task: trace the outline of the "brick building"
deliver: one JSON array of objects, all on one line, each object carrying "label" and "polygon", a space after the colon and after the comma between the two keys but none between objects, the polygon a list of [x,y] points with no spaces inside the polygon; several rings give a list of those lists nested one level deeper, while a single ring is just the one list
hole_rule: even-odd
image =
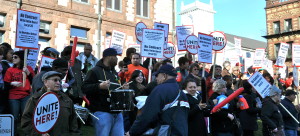
[{"label": "brick building", "polygon": [[267,40],[268,44],[267,49],[267,53],[270,60],[276,61],[278,51],[280,47],[280,43],[283,42],[290,44],[290,46],[287,57],[286,64],[289,68],[292,64],[291,65],[292,51],[292,44],[295,43],[299,44],[300,42],[300,1],[298,0],[266,0],[266,5],[265,9],[266,13],[266,18],[267,34],[264,36]]},{"label": "brick building", "polygon": [[[136,23],[141,21],[145,23],[148,28],[153,28],[153,22],[159,22],[168,23],[171,31],[174,23],[174,16],[172,10],[174,4],[174,0],[60,0],[56,1],[48,0],[1,0],[0,3],[1,6],[0,11],[0,43],[5,42],[9,42],[14,48],[15,42],[17,3],[20,2],[21,9],[41,13],[41,19],[39,41],[42,49],[49,46],[56,48],[60,51],[63,51],[64,46],[72,44],[74,35],[79,37],[78,44],[78,50],[82,50],[84,44],[90,43],[93,47],[95,55],[99,57],[101,52],[105,49],[105,39],[111,35],[112,30],[118,30],[126,33],[126,39],[124,44],[126,49],[128,45],[136,43],[135,28]],[[99,37],[101,42],[99,45]]]}]

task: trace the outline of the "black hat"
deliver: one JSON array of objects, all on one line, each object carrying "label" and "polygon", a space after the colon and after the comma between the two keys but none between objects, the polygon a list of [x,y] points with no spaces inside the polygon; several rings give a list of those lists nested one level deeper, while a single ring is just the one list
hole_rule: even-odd
[{"label": "black hat", "polygon": [[162,65],[159,70],[155,73],[155,77],[156,76],[160,73],[164,73],[171,76],[177,76],[177,75],[176,71],[174,67],[168,64],[164,64],[166,65]]},{"label": "black hat", "polygon": [[52,63],[52,67],[59,68],[68,68],[68,61],[64,59],[60,58],[55,59]]},{"label": "black hat", "polygon": [[294,91],[292,90],[288,90],[285,92],[285,96],[296,95],[298,94]]},{"label": "black hat", "polygon": [[117,53],[116,49],[112,48],[108,48],[104,50],[103,53],[103,57],[112,56],[116,56],[117,54]]},{"label": "black hat", "polygon": [[58,72],[54,71],[48,71],[50,72],[46,72],[42,77],[42,81],[43,81],[53,76],[60,76],[58,77],[62,78],[62,74]]},{"label": "black hat", "polygon": [[21,51],[17,51],[13,53],[13,55],[17,55],[21,60],[24,60],[24,54],[25,54],[24,50],[19,50]]}]

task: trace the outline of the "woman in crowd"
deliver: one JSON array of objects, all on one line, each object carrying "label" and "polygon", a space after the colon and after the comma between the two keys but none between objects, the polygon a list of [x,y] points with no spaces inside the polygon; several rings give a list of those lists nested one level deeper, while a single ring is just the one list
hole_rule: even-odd
[{"label": "woman in crowd", "polygon": [[200,68],[198,64],[196,63],[194,63],[190,65],[189,70],[189,74],[186,79],[190,78],[196,81],[198,83],[196,84],[201,84],[201,77],[199,77],[199,74],[198,76]]},{"label": "woman in crowd", "polygon": [[[13,67],[9,68],[8,69],[6,73],[4,78],[5,86],[9,87],[8,88],[9,94],[8,100],[9,98],[9,105],[11,114],[14,116],[15,124],[15,130],[17,130],[16,127],[17,122],[22,114],[24,110],[26,103],[29,98],[31,89],[31,82],[34,75],[34,71],[33,70],[30,66],[24,67],[24,51],[18,51],[13,54],[13,63],[14,63]],[[25,85],[23,85],[23,78],[24,74],[26,76],[25,83]]]},{"label": "woman in crowd", "polygon": [[208,106],[204,103],[202,103],[201,95],[200,94],[197,90],[197,85],[195,80],[191,79],[186,79],[183,84],[183,88],[185,93],[186,93],[190,107],[188,118],[188,135],[191,136],[207,136],[208,134],[206,124],[204,117],[207,116],[209,116],[210,112],[210,110],[206,109],[206,106]]},{"label": "woman in crowd", "polygon": [[[233,101],[232,101],[228,103],[230,105],[226,108],[224,108],[222,107],[219,111],[212,114],[211,115],[211,124],[210,128],[214,136],[233,136],[233,128],[234,130],[233,123],[234,117],[233,113],[234,105],[235,105]],[[219,103],[222,102],[218,100],[218,96],[222,95],[226,95],[226,82],[220,78],[213,83],[213,88],[212,88],[214,92],[210,98],[209,99],[209,104],[212,108],[213,107]]]},{"label": "woman in crowd", "polygon": [[252,87],[247,80],[243,80],[242,82],[243,84],[244,90],[242,94],[243,96],[246,100],[249,106],[249,108],[244,110],[240,111],[239,116],[241,124],[243,130],[243,134],[246,136],[254,136],[254,131],[257,131],[258,129],[257,119],[258,115],[260,112],[260,108],[257,108],[257,104],[255,99],[257,95],[253,94]]}]

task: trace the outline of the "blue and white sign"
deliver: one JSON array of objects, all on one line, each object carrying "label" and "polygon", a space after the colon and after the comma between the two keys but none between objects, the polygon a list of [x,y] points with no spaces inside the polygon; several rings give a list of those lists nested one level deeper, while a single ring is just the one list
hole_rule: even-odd
[{"label": "blue and white sign", "polygon": [[164,39],[164,31],[160,30],[148,29],[143,29],[143,40],[141,48],[141,56],[145,57],[154,58],[163,58],[164,44],[165,40]]},{"label": "blue and white sign", "polygon": [[191,25],[189,26],[176,26],[176,31],[177,41],[178,51],[184,51],[188,50],[186,48],[185,41],[188,36],[192,34],[194,30],[193,31],[193,26]]},{"label": "blue and white sign", "polygon": [[213,36],[201,33],[198,33],[198,37],[199,43],[198,41],[200,48],[198,48],[198,61],[200,62],[207,63],[211,64],[212,62],[212,48]]},{"label": "blue and white sign", "polygon": [[0,136],[13,136],[14,134],[14,117],[10,114],[0,114]]},{"label": "blue and white sign", "polygon": [[31,48],[38,49],[39,32],[40,24],[40,14],[38,13],[31,12],[22,10],[18,10],[17,17],[17,21],[16,40],[16,47],[21,48]]}]

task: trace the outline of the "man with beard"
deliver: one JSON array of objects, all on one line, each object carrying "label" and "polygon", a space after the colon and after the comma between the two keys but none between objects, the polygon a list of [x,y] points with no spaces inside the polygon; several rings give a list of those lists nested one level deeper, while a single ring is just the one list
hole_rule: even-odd
[{"label": "man with beard", "polygon": [[95,66],[98,61],[98,60],[92,53],[93,49],[91,44],[86,44],[84,47],[84,52],[82,52],[77,56],[77,60],[78,58],[82,63],[81,68],[84,75],[86,75],[87,71],[88,71]]},{"label": "man with beard", "polygon": [[188,128],[187,119],[188,115],[189,107],[188,101],[186,96],[179,88],[179,86],[175,79],[177,75],[174,67],[170,65],[165,64],[160,68],[156,74],[156,79],[158,84],[151,93],[148,97],[140,115],[137,118],[127,135],[135,136],[142,135],[148,129],[152,128],[158,125],[170,125],[171,129],[171,135],[175,135],[186,136],[188,135]]},{"label": "man with beard", "polygon": [[[82,90],[86,95],[90,102],[88,108],[95,116],[99,118],[99,120],[93,118],[93,122],[96,134],[96,136],[110,136],[108,135],[116,136],[120,136],[124,135],[123,118],[121,111],[111,111],[110,108],[111,103],[110,96],[110,92],[121,86],[115,84],[119,83],[119,78],[115,68],[117,64],[117,51],[113,48],[106,48],[103,53],[103,58],[97,62],[96,66],[89,71],[88,72],[82,86]],[[130,85],[124,84],[122,89],[128,89]],[[104,82],[99,82],[100,79]]]}]

